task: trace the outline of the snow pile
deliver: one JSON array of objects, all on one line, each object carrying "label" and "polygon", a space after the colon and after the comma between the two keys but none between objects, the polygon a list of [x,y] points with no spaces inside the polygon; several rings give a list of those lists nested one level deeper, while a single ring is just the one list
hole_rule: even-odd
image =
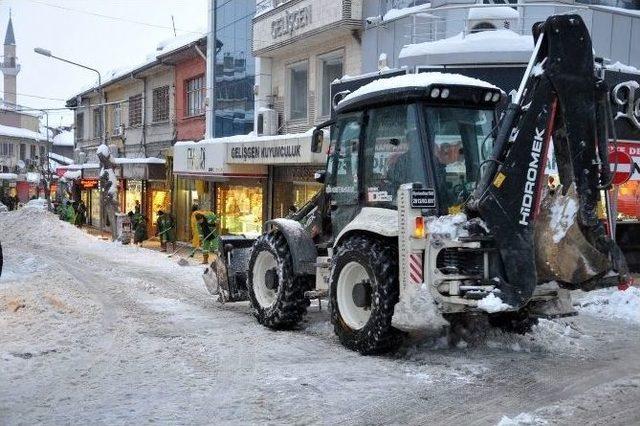
[{"label": "snow pile", "polygon": [[423,332],[434,331],[440,331],[448,322],[444,319],[437,306],[430,291],[424,282],[419,286],[407,286],[405,289],[406,294],[396,306],[394,312],[392,323],[395,327],[405,330],[412,329]]},{"label": "snow pile", "polygon": [[23,208],[28,210],[41,211],[47,211],[47,200],[43,198],[36,198],[38,199],[29,200],[25,205]]},{"label": "snow pile", "polygon": [[564,197],[555,197],[553,202],[550,207],[551,218],[550,219],[550,228],[555,230],[553,237],[553,242],[557,244],[563,239],[571,226],[575,221],[578,209],[577,199]]},{"label": "snow pile", "polygon": [[511,309],[511,306],[505,303],[497,296],[491,293],[485,297],[478,302],[478,308],[488,313],[493,313],[505,311]]},{"label": "snow pile", "polygon": [[403,58],[437,54],[503,52],[506,51],[531,52],[534,46],[533,39],[531,35],[520,35],[513,31],[505,29],[500,30],[486,31],[470,34],[466,36],[462,33],[452,37],[435,41],[405,45],[400,52],[399,58]]},{"label": "snow pile", "polygon": [[18,177],[17,174],[11,173],[0,173],[0,180],[17,180]]},{"label": "snow pile", "polygon": [[539,426],[546,425],[549,423],[547,421],[541,418],[531,414],[527,413],[521,413],[514,418],[510,418],[506,416],[503,416],[497,426],[523,426],[527,425]]},{"label": "snow pile", "polygon": [[448,85],[477,86],[489,89],[500,90],[497,87],[487,82],[477,79],[457,74],[449,73],[430,72],[426,73],[408,74],[376,80],[361,87],[348,95],[339,102],[338,107],[344,103],[352,101],[360,97],[377,92],[394,89],[425,88],[433,84],[444,85]]},{"label": "snow pile", "polygon": [[437,235],[441,235],[447,238],[456,239],[460,237],[468,236],[468,231],[462,227],[467,221],[467,217],[464,213],[460,213],[453,215],[448,215],[437,217],[432,216],[426,219],[426,226],[429,234]]},{"label": "snow pile", "polygon": [[74,146],[74,132],[72,131],[64,131],[54,137],[53,140],[53,145],[56,146]]},{"label": "snow pile", "polygon": [[603,318],[614,319],[621,319],[631,323],[640,324],[640,288],[636,287],[630,287],[626,290],[622,291],[614,287],[611,288],[601,289],[585,293],[578,291],[574,293],[574,304],[581,313],[586,313]]},{"label": "snow pile", "polygon": [[478,7],[470,8],[468,14],[468,19],[473,20],[479,20],[512,19],[516,19],[520,17],[518,11],[510,7],[504,6],[497,6],[495,7]]},{"label": "snow pile", "polygon": [[101,155],[105,157],[109,157],[110,155],[110,150],[108,146],[106,144],[102,143],[97,149],[97,155]]}]

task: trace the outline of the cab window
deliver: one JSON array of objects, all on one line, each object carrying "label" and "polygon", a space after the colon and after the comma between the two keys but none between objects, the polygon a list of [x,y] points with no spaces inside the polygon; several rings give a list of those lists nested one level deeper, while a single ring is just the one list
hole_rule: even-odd
[{"label": "cab window", "polygon": [[367,204],[386,204],[397,205],[397,193],[400,185],[415,182],[425,183],[426,177],[419,131],[417,108],[415,104],[404,104],[376,108],[369,111],[368,123],[365,136],[364,157],[364,190]]}]

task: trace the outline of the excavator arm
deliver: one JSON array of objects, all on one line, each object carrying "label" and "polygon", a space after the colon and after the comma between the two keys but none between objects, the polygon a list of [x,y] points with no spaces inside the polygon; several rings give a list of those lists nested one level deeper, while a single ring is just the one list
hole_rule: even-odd
[{"label": "excavator arm", "polygon": [[[556,15],[534,26],[535,48],[519,89],[503,115],[497,130],[491,157],[486,161],[484,173],[466,206],[468,213],[483,218],[494,238],[504,265],[503,300],[514,306],[523,306],[530,298],[540,282],[554,280],[571,288],[584,288],[614,269],[623,279],[627,271],[624,259],[614,242],[609,238],[596,210],[601,190],[610,184],[610,172],[607,157],[607,144],[611,130],[606,116],[607,92],[603,81],[597,78],[589,33],[580,15]],[[553,143],[561,186],[556,193],[550,193],[544,173],[550,148]]]}]

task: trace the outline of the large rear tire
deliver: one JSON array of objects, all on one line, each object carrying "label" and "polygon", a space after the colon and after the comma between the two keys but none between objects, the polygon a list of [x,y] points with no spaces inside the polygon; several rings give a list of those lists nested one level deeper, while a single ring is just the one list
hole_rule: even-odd
[{"label": "large rear tire", "polygon": [[403,333],[392,327],[391,322],[395,306],[399,297],[397,248],[392,244],[379,239],[362,236],[351,236],[339,245],[334,255],[331,273],[331,317],[335,332],[344,346],[364,354],[382,353],[394,350],[402,343]]},{"label": "large rear tire", "polygon": [[302,319],[306,313],[308,301],[304,296],[306,282],[303,277],[294,277],[291,254],[285,238],[279,231],[274,230],[256,239],[249,262],[248,281],[248,291],[253,313],[259,323],[273,329],[289,329],[295,327]]}]

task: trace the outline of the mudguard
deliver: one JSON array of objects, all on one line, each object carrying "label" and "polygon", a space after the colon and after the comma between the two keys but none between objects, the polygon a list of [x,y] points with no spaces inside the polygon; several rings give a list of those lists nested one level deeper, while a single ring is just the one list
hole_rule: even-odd
[{"label": "mudguard", "polygon": [[292,257],[294,274],[298,276],[307,274],[311,275],[315,274],[315,266],[317,255],[317,250],[312,239],[306,232],[302,225],[297,221],[289,219],[280,218],[267,221],[265,225],[271,225],[283,234],[287,242]]},{"label": "mudguard", "polygon": [[363,231],[380,235],[384,237],[398,237],[398,212],[395,210],[371,207],[364,207],[350,223],[341,230],[334,242],[334,247],[337,246],[344,236],[354,231]]}]

